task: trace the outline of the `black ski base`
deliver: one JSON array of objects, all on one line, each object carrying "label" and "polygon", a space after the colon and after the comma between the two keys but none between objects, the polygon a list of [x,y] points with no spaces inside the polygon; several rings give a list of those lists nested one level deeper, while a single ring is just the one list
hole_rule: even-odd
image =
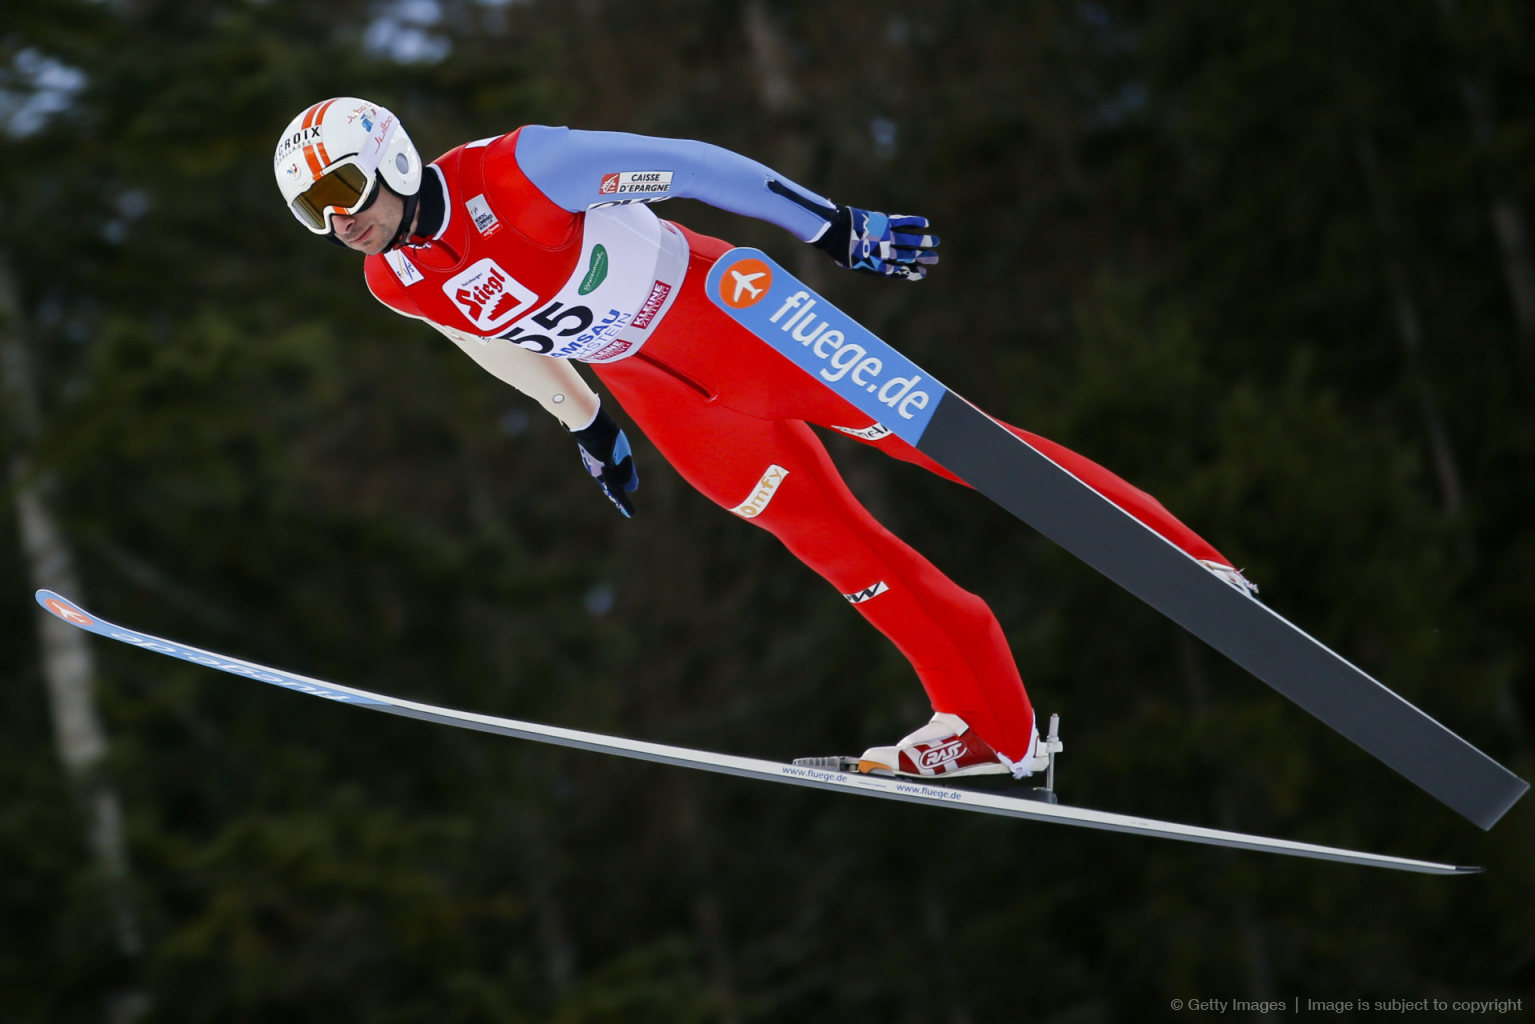
[{"label": "black ski base", "polygon": [[945,393],[917,447],[986,496],[1238,664],[1379,760],[1483,829],[1490,828],[1524,795],[1529,785],[1481,751],[1255,599],[1241,594],[957,395]]}]

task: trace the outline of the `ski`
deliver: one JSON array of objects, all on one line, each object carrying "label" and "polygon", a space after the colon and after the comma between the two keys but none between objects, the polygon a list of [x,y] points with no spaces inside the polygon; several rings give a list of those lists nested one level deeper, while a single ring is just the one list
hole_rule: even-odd
[{"label": "ski", "polygon": [[760,250],[739,247],[723,255],[712,268],[705,287],[718,307],[813,377],[1011,513],[1220,652],[1383,763],[1482,828],[1491,828],[1529,787],[1525,781],[1265,605],[1235,589],[955,393],[805,285]]},{"label": "ski", "polygon": [[103,620],[54,592],[40,589],[35,598],[43,608],[70,625],[148,651],[332,701],[460,728],[709,772],[872,797],[1228,848],[1435,875],[1459,875],[1481,872],[1481,868],[1392,856],[1137,817],[982,791],[947,787],[704,751],[462,711],[394,697],[308,677],[147,634]]}]

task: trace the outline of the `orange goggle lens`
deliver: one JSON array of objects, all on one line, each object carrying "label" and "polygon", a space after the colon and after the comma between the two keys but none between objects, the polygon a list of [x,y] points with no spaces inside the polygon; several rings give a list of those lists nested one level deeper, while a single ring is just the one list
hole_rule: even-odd
[{"label": "orange goggle lens", "polygon": [[327,212],[354,213],[366,203],[373,181],[356,163],[347,162],[336,165],[326,172],[307,189],[291,201],[292,210],[310,230],[319,233],[328,233]]}]

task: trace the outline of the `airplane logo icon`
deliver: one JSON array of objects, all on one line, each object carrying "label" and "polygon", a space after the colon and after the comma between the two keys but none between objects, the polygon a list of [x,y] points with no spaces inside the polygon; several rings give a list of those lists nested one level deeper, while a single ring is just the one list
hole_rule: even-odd
[{"label": "airplane logo icon", "polygon": [[749,291],[753,299],[760,295],[763,289],[755,286],[752,282],[759,280],[764,276],[761,272],[744,276],[739,270],[733,269],[730,273],[735,282],[735,289],[733,297],[733,302],[740,303],[743,290]]},{"label": "airplane logo icon", "polygon": [[65,621],[77,626],[88,627],[94,625],[94,621],[80,610],[56,595],[47,592],[43,601],[44,607],[49,611]]},{"label": "airplane logo icon", "polygon": [[724,304],[732,308],[744,308],[755,304],[766,295],[772,283],[772,273],[770,267],[760,259],[746,258],[734,263],[726,269],[719,282],[720,297]]}]

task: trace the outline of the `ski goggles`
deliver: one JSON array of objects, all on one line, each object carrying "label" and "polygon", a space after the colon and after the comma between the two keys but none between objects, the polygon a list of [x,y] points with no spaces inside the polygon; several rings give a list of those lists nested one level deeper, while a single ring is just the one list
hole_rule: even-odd
[{"label": "ski goggles", "polygon": [[376,198],[378,193],[376,175],[366,172],[354,157],[348,157],[330,167],[308,188],[290,201],[290,207],[298,219],[311,231],[318,234],[331,233],[330,218],[335,214],[351,215],[364,211]]}]

